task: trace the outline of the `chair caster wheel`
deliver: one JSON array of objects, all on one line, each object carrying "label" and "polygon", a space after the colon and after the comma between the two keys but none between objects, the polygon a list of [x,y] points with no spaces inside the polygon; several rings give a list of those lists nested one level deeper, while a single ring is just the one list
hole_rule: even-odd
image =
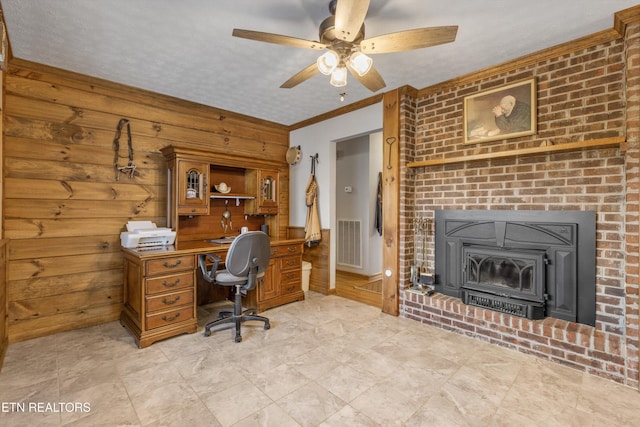
[{"label": "chair caster wheel", "polygon": [[266,330],[270,329],[270,325],[269,323],[265,323],[264,328],[264,330]]},{"label": "chair caster wheel", "polygon": [[204,332],[204,336],[207,337],[209,337],[211,335],[211,331],[209,330],[205,330]]}]

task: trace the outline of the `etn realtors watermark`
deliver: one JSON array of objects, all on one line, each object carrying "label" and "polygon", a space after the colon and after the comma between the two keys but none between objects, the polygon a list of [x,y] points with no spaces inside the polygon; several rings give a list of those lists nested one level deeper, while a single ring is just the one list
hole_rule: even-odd
[{"label": "etn realtors watermark", "polygon": [[66,413],[91,412],[91,406],[89,402],[0,402],[0,413]]}]

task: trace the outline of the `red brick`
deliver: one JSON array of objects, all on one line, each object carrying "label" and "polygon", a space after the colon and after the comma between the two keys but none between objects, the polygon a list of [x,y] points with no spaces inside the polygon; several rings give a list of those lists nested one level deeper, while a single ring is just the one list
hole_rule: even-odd
[{"label": "red brick", "polygon": [[[415,209],[430,213],[437,209],[597,210],[597,314],[595,327],[553,319],[531,321],[477,308],[462,307],[456,298],[440,296],[420,300],[420,305],[405,304],[430,324],[485,340],[631,385],[638,384],[638,341],[639,217],[640,119],[640,88],[640,72],[632,73],[634,63],[640,69],[640,24],[634,21],[627,25],[627,43],[620,39],[540,62],[416,99],[403,96],[403,141],[407,141],[401,152],[402,161],[424,160],[440,156],[457,157],[535,147],[547,139],[556,144],[585,141],[613,136],[625,136],[627,141],[621,148],[615,147],[457,163],[445,166],[418,168],[411,178],[402,178],[401,190],[415,200],[405,202],[401,211],[403,241],[412,241],[410,222]],[[538,134],[530,136],[469,145],[463,144],[461,128],[464,96],[534,75],[538,85]],[[402,255],[405,263],[412,259],[414,246],[410,243]],[[428,255],[433,263],[433,242]]]}]

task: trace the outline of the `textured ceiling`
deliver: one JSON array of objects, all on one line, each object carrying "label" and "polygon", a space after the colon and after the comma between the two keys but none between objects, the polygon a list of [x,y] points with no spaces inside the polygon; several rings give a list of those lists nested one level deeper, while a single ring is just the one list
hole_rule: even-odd
[{"label": "textured ceiling", "polygon": [[[281,89],[280,85],[294,74],[314,62],[319,52],[231,37],[232,29],[239,28],[280,34],[318,41],[318,25],[329,15],[328,0],[234,0],[1,0],[14,57],[32,61],[288,125],[301,121],[373,95],[350,76],[345,88],[332,87],[327,76],[319,74],[291,89]],[[428,26],[459,25],[456,42],[414,51],[374,55],[374,64],[387,83],[384,92],[407,84],[419,89],[612,27],[614,13],[637,4],[637,0],[372,0],[366,20],[366,37]],[[346,92],[344,103],[339,100],[340,92]]]}]

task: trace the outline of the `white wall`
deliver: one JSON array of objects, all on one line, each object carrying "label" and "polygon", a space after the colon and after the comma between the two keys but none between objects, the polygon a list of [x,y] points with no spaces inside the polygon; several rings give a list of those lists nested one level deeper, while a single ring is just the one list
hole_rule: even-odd
[{"label": "white wall", "polygon": [[372,275],[382,272],[382,245],[383,241],[382,236],[375,230],[375,214],[378,183],[378,173],[382,171],[383,163],[383,136],[381,131],[370,135],[369,140],[370,149],[369,152],[369,179],[370,193],[371,197],[368,205],[370,209],[369,216],[370,220],[369,235],[369,247],[371,248],[368,253],[369,263],[370,267],[366,274]]},{"label": "white wall", "polygon": [[[383,117],[382,102],[310,126],[293,131],[290,135],[290,146],[301,146],[301,162],[290,167],[290,226],[304,226],[306,218],[305,190],[310,174],[310,156],[318,154],[319,161],[316,167],[316,179],[318,183],[318,203],[321,229],[330,229],[332,237],[335,232],[335,149],[336,142],[342,140],[376,132],[381,130]],[[335,288],[335,239],[332,239],[330,245],[330,258],[329,262],[330,280],[330,288]]]}]

